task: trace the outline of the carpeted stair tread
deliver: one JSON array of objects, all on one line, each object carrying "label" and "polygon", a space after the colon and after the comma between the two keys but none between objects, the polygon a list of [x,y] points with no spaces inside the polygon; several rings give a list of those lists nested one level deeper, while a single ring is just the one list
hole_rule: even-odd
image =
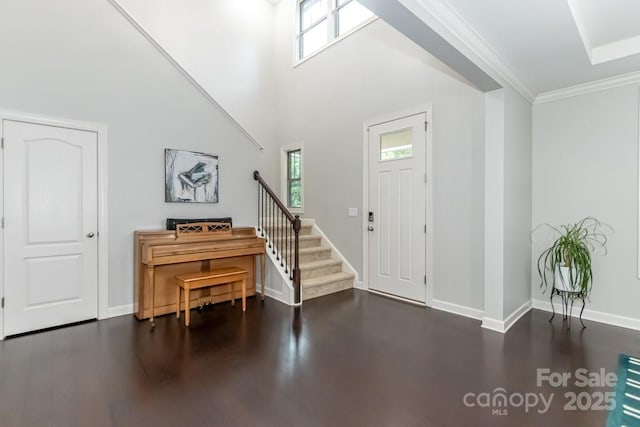
[{"label": "carpeted stair tread", "polygon": [[[299,235],[299,241],[308,240],[321,240],[321,236],[315,235]],[[273,239],[277,241],[283,240],[287,240],[284,238],[277,237]],[[289,240],[293,241],[293,237],[291,236],[289,236]]]},{"label": "carpeted stair tread", "polygon": [[304,248],[300,248],[299,251],[300,254],[306,254],[311,253],[322,252],[331,251],[331,248],[327,246],[316,246],[314,247]]},{"label": "carpeted stair tread", "polygon": [[343,262],[339,260],[327,259],[326,260],[322,260],[314,261],[303,263],[300,264],[300,269],[302,270],[318,268],[327,267],[337,265],[339,265]]},{"label": "carpeted stair tread", "polygon": [[341,272],[332,274],[318,277],[316,277],[307,279],[303,281],[302,285],[305,287],[310,287],[319,286],[330,283],[338,282],[340,281],[354,279],[355,275],[353,273]]}]

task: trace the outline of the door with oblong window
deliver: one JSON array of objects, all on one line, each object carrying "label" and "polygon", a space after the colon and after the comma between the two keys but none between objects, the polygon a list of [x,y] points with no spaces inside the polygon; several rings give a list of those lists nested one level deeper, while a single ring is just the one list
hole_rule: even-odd
[{"label": "door with oblong window", "polygon": [[369,289],[381,292],[426,304],[426,155],[426,115],[423,113],[369,127],[369,211],[368,215],[369,251]]}]

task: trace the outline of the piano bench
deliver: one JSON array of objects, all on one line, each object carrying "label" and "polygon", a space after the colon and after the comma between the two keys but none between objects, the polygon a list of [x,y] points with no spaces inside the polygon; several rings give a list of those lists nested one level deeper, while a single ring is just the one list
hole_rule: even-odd
[{"label": "piano bench", "polygon": [[[237,267],[226,267],[206,272],[202,272],[187,274],[176,275],[176,294],[177,300],[176,317],[180,318],[180,307],[182,290],[184,290],[185,298],[185,326],[189,326],[190,322],[190,291],[193,290],[206,288],[221,285],[232,284],[236,282],[241,282],[242,288],[242,312],[246,311],[246,285],[248,274],[247,270]],[[231,303],[236,301],[234,296]],[[232,297],[233,295],[233,285],[232,287]]]}]

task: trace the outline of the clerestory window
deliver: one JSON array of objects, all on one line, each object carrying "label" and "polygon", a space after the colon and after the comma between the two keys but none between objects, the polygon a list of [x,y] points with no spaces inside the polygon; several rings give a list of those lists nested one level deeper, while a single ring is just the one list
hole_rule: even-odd
[{"label": "clerestory window", "polygon": [[356,0],[297,0],[297,50],[298,60],[303,60],[343,37],[355,31],[375,18],[374,14]]}]

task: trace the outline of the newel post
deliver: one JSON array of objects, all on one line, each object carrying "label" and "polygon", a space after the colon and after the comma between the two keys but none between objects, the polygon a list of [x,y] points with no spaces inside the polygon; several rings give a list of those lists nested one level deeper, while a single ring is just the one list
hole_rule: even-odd
[{"label": "newel post", "polygon": [[298,214],[296,215],[293,223],[294,239],[294,267],[293,271],[294,293],[294,302],[297,304],[301,303],[301,278],[299,266],[299,235],[301,228],[301,221]]}]

